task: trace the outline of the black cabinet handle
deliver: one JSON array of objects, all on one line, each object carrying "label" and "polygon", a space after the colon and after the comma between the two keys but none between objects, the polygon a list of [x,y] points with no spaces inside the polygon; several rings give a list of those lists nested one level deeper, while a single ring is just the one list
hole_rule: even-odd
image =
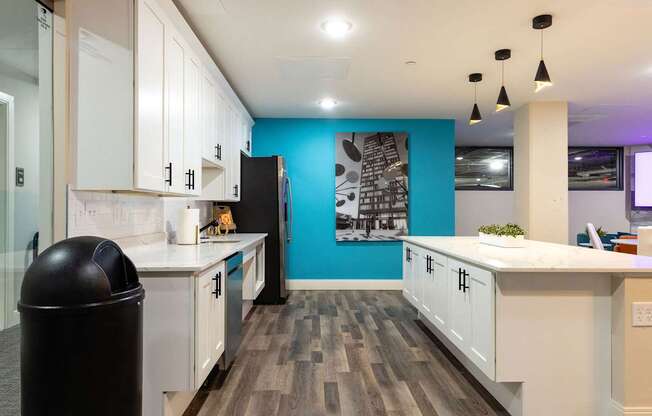
[{"label": "black cabinet handle", "polygon": [[191,189],[194,190],[195,190],[195,169],[191,170]]},{"label": "black cabinet handle", "polygon": [[214,294],[217,300],[222,294],[221,291],[221,278],[222,274],[221,272],[217,272],[215,276],[212,280],[216,281],[216,290],[211,293]]},{"label": "black cabinet handle", "polygon": [[460,268],[458,268],[458,290],[463,290],[462,277],[462,269]]},{"label": "black cabinet handle", "polygon": [[428,274],[432,274],[433,270],[432,266],[432,262],[433,258],[429,255],[427,255],[426,258],[426,271]]},{"label": "black cabinet handle", "polygon": [[168,183],[169,186],[172,186],[172,162],[169,162],[167,167],[166,165],[165,170],[168,171],[169,171],[169,175],[168,179],[165,179],[165,182]]},{"label": "black cabinet handle", "polygon": [[249,151],[250,151],[250,142],[251,141],[247,140],[246,145],[246,150]]},{"label": "black cabinet handle", "polygon": [[466,293],[466,291],[470,288],[467,284],[467,278],[469,275],[469,274],[465,269],[462,273],[463,281],[463,292]]},{"label": "black cabinet handle", "polygon": [[185,174],[186,178],[187,176],[186,188],[188,189],[192,189],[192,171],[193,170],[189,169],[188,170]]},{"label": "black cabinet handle", "polygon": [[215,147],[215,158],[219,160],[221,160],[221,152],[222,148],[220,144],[217,144]]},{"label": "black cabinet handle", "polygon": [[407,262],[411,262],[411,251],[409,247],[407,247],[406,250],[406,260]]},{"label": "black cabinet handle", "polygon": [[239,185],[235,185],[234,188],[234,196],[237,197],[238,197],[238,191]]}]

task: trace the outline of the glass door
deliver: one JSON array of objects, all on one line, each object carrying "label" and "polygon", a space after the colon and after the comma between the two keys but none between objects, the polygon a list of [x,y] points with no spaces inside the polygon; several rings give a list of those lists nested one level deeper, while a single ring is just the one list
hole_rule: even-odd
[{"label": "glass door", "polygon": [[0,5],[0,375],[0,414],[8,416],[20,415],[19,375],[20,371],[20,329],[17,308],[23,276],[36,255],[51,243],[53,217],[53,147],[52,60],[53,22],[51,12],[34,0],[1,0]]},{"label": "glass door", "polygon": [[19,322],[16,308],[24,273],[38,252],[51,243],[52,227],[53,129],[52,104],[52,13],[35,1],[23,0],[1,0],[0,5],[0,332],[0,346],[6,346],[7,331]]}]

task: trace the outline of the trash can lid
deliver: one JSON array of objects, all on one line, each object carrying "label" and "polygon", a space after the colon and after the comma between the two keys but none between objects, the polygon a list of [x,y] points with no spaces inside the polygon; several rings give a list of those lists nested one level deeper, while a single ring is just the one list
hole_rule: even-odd
[{"label": "trash can lid", "polygon": [[67,239],[57,243],[48,248],[34,260],[25,273],[22,286],[19,307],[52,307],[96,304],[132,295],[133,290],[140,287],[136,270],[133,264],[116,243],[110,240],[98,237],[85,236]]}]

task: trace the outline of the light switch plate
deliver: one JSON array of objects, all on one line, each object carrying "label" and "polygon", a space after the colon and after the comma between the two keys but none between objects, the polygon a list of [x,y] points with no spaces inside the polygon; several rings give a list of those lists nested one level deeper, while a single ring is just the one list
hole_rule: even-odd
[{"label": "light switch plate", "polygon": [[652,326],[652,302],[632,302],[632,326],[637,327],[641,327]]}]

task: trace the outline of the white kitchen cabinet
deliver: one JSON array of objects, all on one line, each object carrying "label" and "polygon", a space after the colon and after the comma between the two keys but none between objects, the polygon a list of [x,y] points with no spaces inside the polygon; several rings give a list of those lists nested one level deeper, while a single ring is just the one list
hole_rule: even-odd
[{"label": "white kitchen cabinet", "polygon": [[139,0],[137,10],[137,16],[138,26],[137,30],[136,77],[136,108],[135,121],[136,127],[134,164],[134,187],[140,190],[161,192],[165,191],[165,171],[164,167],[166,158],[165,143],[165,53],[166,45],[165,20],[160,9],[155,2]]},{"label": "white kitchen cabinet", "polygon": [[164,143],[165,157],[166,185],[165,191],[170,193],[179,194],[185,193],[187,185],[184,162],[184,104],[185,98],[184,94],[185,86],[184,72],[185,62],[185,48],[183,41],[173,28],[168,26],[166,33],[165,64],[165,96],[166,110],[164,119],[166,126],[166,133]]},{"label": "white kitchen cabinet", "polygon": [[204,381],[219,359],[224,351],[225,331],[225,305],[224,300],[225,292],[224,288],[225,272],[224,263],[220,263],[217,267],[213,268],[197,277],[195,291],[195,387],[201,386]]},{"label": "white kitchen cabinet", "polygon": [[[135,191],[174,196],[198,196],[204,199],[220,201],[238,201],[240,193],[240,150],[251,148],[251,128],[253,121],[236,95],[171,0],[136,0],[133,7],[108,8],[96,0],[72,2],[70,8],[70,28],[76,35],[70,45],[71,135],[70,157],[71,185],[74,190]],[[96,23],[108,14],[116,24],[104,37],[106,28]],[[204,175],[208,182],[207,193],[202,185]],[[205,176],[203,168],[217,168]]]},{"label": "white kitchen cabinet", "polygon": [[403,244],[403,264],[402,268],[403,276],[403,295],[410,303],[412,302],[411,293],[412,284],[411,281],[413,275],[412,270],[412,266],[410,257],[411,253],[411,246],[408,244]]},{"label": "white kitchen cabinet", "polygon": [[471,306],[468,300],[467,291],[462,273],[463,269],[463,264],[453,259],[449,259],[448,264],[448,280],[449,288],[448,292],[449,308],[449,322],[447,334],[452,342],[460,349],[464,351],[469,338],[471,330]]},{"label": "white kitchen cabinet", "polygon": [[434,303],[435,287],[435,276],[433,264],[434,260],[434,253],[424,250],[422,253],[422,261],[420,265],[420,270],[417,275],[421,283],[421,300],[419,310],[427,319],[432,320],[432,311]]},{"label": "white kitchen cabinet", "polygon": [[468,346],[468,353],[472,361],[486,374],[493,379],[495,376],[495,307],[495,281],[492,273],[488,271],[471,266],[464,265],[469,275],[467,278],[469,287],[468,294],[471,310],[470,336]]},{"label": "white kitchen cabinet", "polygon": [[238,117],[235,110],[232,106],[227,104],[225,120],[226,124],[225,128],[227,141],[227,152],[228,158],[227,162],[226,181],[224,196],[224,201],[239,201],[241,193],[240,185],[241,167],[240,152],[241,154],[241,138],[238,126]]},{"label": "white kitchen cabinet", "polygon": [[239,117],[241,133],[241,151],[248,156],[252,155],[251,130],[251,126],[247,121],[244,116]]},{"label": "white kitchen cabinet", "polygon": [[433,293],[431,298],[432,302],[431,312],[432,322],[443,332],[445,332],[448,321],[448,307],[449,303],[448,298],[448,288],[449,282],[447,270],[447,258],[444,256],[437,253],[432,253],[433,259],[433,277],[430,289]]},{"label": "white kitchen cabinet", "polygon": [[184,153],[184,173],[186,188],[186,193],[196,196],[201,195],[202,187],[202,166],[201,162],[202,140],[202,132],[200,112],[201,82],[201,62],[193,55],[188,54],[186,58],[185,67],[185,90],[184,88],[185,103],[184,120],[185,120]]},{"label": "white kitchen cabinet", "polygon": [[422,256],[422,252],[420,247],[410,245],[406,248],[404,260],[407,271],[404,276],[405,279],[404,284],[404,293],[409,302],[421,311],[422,307],[421,301],[422,297],[424,273],[423,269],[425,262]]},{"label": "white kitchen cabinet", "polygon": [[418,246],[404,243],[403,263],[404,295],[419,311],[421,316],[430,322],[491,379],[495,379],[495,278],[491,272]]},{"label": "white kitchen cabinet", "polygon": [[264,287],[265,282],[264,279],[264,251],[265,247],[264,242],[254,247],[251,247],[243,253],[243,291],[243,300],[255,300],[258,296]]}]

